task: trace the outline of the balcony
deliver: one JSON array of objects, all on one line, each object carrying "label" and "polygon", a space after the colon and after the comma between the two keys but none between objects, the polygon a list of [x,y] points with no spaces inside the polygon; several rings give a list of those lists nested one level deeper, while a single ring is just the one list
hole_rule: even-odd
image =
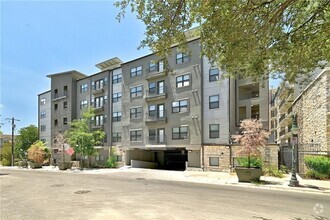
[{"label": "balcony", "polygon": [[160,65],[158,64],[152,68],[150,68],[146,69],[146,74],[145,78],[148,80],[151,80],[159,78],[166,76],[166,72],[163,66],[164,65]]},{"label": "balcony", "polygon": [[100,112],[104,111],[104,106],[103,105],[101,106],[95,106],[94,104],[94,112]]},{"label": "balcony", "polygon": [[94,87],[93,90],[93,95],[102,94],[103,94],[105,90],[104,89],[103,87],[99,87],[99,88]]},{"label": "balcony", "polygon": [[153,122],[162,123],[167,123],[167,119],[166,110],[162,111],[154,112],[152,114],[150,113],[146,113],[145,119],[145,123],[155,123]]},{"label": "balcony", "polygon": [[164,136],[147,136],[147,140],[146,143],[150,145],[165,145],[166,143],[166,135],[162,135]]},{"label": "balcony", "polygon": [[102,125],[98,124],[100,125],[94,124],[92,124],[91,127],[91,129],[96,130],[103,130],[104,126],[102,123]]},{"label": "balcony", "polygon": [[59,93],[55,93],[52,98],[52,101],[54,101],[66,98],[68,97],[68,92],[66,91],[67,92]]},{"label": "balcony", "polygon": [[293,91],[292,93],[290,89],[291,94],[290,92],[281,102],[279,106],[279,112],[281,113],[285,113],[289,110],[292,105],[292,103],[294,100],[294,96]]},{"label": "balcony", "polygon": [[159,88],[151,90],[147,90],[146,92],[145,101],[152,101],[166,99],[167,95],[167,91],[166,93],[167,88],[166,86],[161,89]]}]

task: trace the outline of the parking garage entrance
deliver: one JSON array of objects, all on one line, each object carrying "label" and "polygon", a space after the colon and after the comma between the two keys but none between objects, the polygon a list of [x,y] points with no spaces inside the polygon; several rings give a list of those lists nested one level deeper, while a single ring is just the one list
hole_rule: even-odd
[{"label": "parking garage entrance", "polygon": [[164,169],[171,170],[185,170],[186,166],[186,161],[188,161],[187,151],[185,150],[168,150],[164,151]]}]

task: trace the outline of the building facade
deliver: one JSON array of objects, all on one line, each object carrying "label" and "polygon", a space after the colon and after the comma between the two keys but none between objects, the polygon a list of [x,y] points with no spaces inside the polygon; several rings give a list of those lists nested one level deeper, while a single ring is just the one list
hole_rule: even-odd
[{"label": "building facade", "polygon": [[[175,46],[171,47],[171,52],[166,61],[158,59],[156,55],[152,54],[127,62],[123,62],[117,58],[110,59],[96,65],[101,71],[90,76],[74,71],[49,75],[52,81],[50,92],[40,94],[39,99],[50,93],[52,98],[51,105],[50,120],[51,124],[49,134],[52,139],[58,132],[63,132],[69,128],[68,122],[79,117],[83,109],[91,106],[96,110],[91,129],[101,129],[107,134],[102,146],[97,146],[98,154],[94,159],[95,163],[105,163],[109,155],[110,148],[114,147],[119,158],[126,165],[172,169],[181,169],[210,167],[210,169],[225,169],[232,165],[231,159],[224,163],[220,151],[214,151],[214,148],[230,148],[232,144],[230,136],[239,132],[240,121],[249,118],[256,118],[262,121],[264,129],[268,129],[268,81],[260,82],[254,82],[248,79],[229,79],[223,77],[223,72],[217,67],[212,65],[206,58],[201,56],[200,38],[193,38],[188,43],[189,53],[183,53]],[[43,122],[39,115],[39,128]]]}]

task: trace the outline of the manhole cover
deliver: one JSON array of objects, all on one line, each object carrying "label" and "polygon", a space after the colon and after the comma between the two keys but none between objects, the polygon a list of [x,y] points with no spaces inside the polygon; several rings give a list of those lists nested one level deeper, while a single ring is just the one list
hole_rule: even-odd
[{"label": "manhole cover", "polygon": [[79,190],[74,192],[76,194],[86,194],[90,192],[90,190]]},{"label": "manhole cover", "polygon": [[145,178],[136,178],[136,180],[145,180]]},{"label": "manhole cover", "polygon": [[53,185],[49,186],[51,187],[61,187],[65,185],[63,184],[55,184]]}]

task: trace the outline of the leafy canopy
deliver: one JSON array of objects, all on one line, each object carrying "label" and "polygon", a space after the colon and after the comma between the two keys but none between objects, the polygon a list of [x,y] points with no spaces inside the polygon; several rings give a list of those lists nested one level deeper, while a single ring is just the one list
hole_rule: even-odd
[{"label": "leafy canopy", "polygon": [[286,80],[293,82],[299,77],[308,77],[309,73],[317,67],[323,68],[330,57],[330,0],[265,0],[261,1],[253,0],[170,0],[161,1],[157,0],[122,0],[114,4],[121,9],[117,17],[119,20],[124,17],[127,8],[131,8],[131,12],[137,12],[137,18],[144,22],[146,27],[145,39],[141,41],[140,47],[149,47],[163,59],[170,54],[170,46],[176,43],[185,51],[185,31],[197,25],[196,32],[201,38],[202,52],[209,60],[222,68],[231,77],[250,77],[258,79],[270,76],[274,78],[281,77],[283,72]]},{"label": "leafy canopy", "polygon": [[38,128],[34,125],[29,125],[29,126],[21,128],[22,129],[18,130],[18,135],[15,139],[15,150],[18,155],[22,158],[24,158],[24,155],[33,143],[34,144],[38,139]]}]

